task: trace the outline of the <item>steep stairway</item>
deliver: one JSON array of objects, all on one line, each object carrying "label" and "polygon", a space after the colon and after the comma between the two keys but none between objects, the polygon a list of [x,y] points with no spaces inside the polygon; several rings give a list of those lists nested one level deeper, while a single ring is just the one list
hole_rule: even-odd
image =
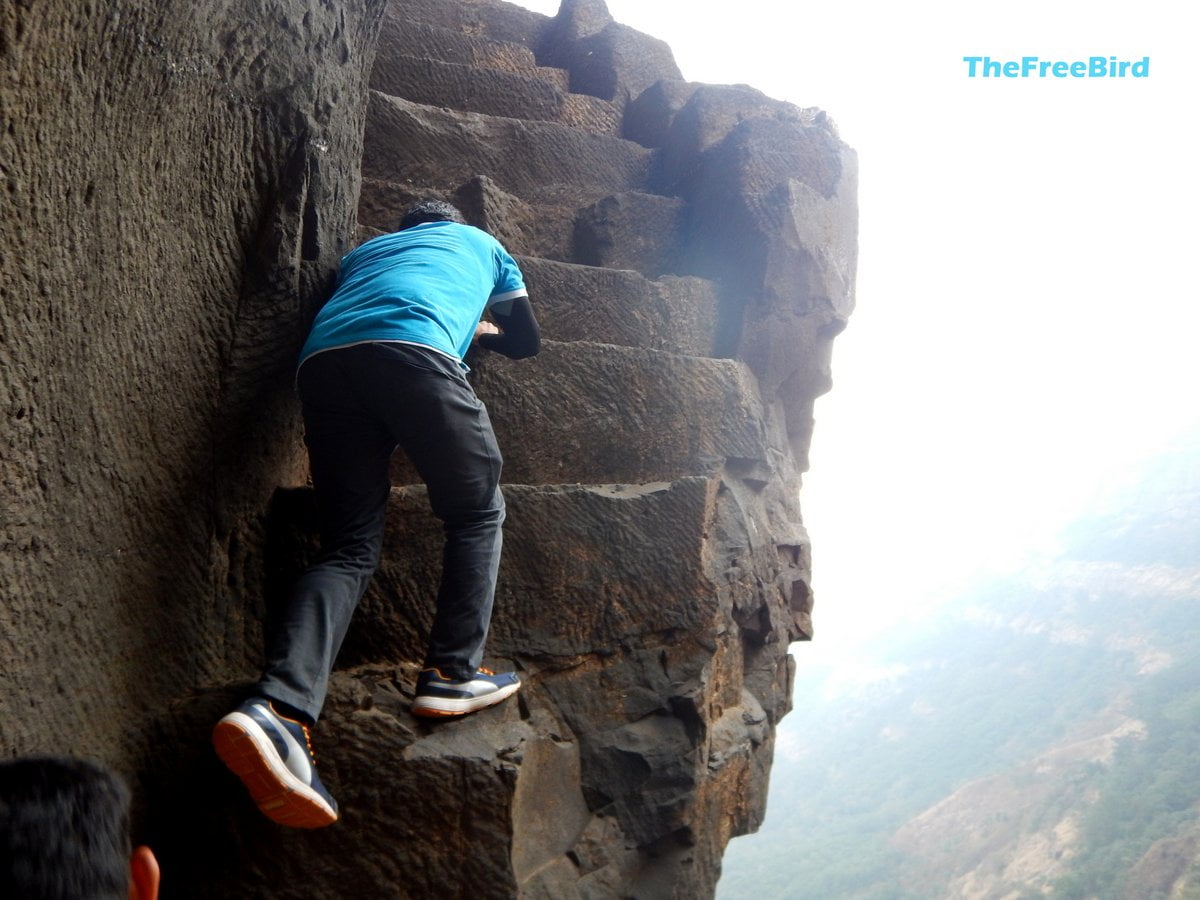
[{"label": "steep stairway", "polygon": [[[761,268],[800,273],[795,247],[744,229],[751,253],[723,242],[723,222],[695,231],[698,203],[746,218],[809,189],[765,169],[733,178],[729,201],[663,170],[697,172],[704,145],[739,127],[744,92],[707,94],[680,147],[646,146],[621,135],[665,132],[697,87],[682,82],[662,43],[612,22],[602,0],[567,0],[554,20],[496,0],[392,0],[384,18],[365,117],[359,239],[394,229],[401,210],[416,198],[447,198],[518,257],[542,328],[543,351],[527,361],[473,352],[471,380],[490,411],[504,456],[505,546],[488,653],[502,665],[520,668],[525,685],[517,700],[459,722],[430,725],[408,715],[413,679],[432,617],[442,536],[415,471],[397,455],[383,561],[342,647],[322,730],[331,786],[348,813],[329,846],[327,878],[360,877],[349,864],[371,857],[378,885],[403,884],[402,897],[469,892],[479,897],[702,897],[712,894],[724,845],[761,821],[775,723],[790,707],[791,664],[785,647],[809,627],[808,548],[797,505],[799,474],[784,410],[755,367],[729,350],[730,304],[752,308],[740,293],[763,292]],[[280,492],[276,513],[279,571],[297,570],[312,543],[310,495],[300,489]],[[803,116],[756,98],[747,111],[794,133]],[[748,285],[735,291],[709,274],[729,270]],[[654,104],[632,104],[638,93],[658,81]],[[783,345],[797,316],[789,311],[776,330]]]},{"label": "steep stairway", "polygon": [[[676,208],[676,198],[658,197],[649,190],[653,150],[619,137],[620,111],[606,100],[568,92],[569,72],[539,65],[531,48],[497,26],[510,40],[492,38],[483,4],[465,4],[452,13],[443,3],[393,4],[386,16],[374,70],[365,136],[360,222],[386,231],[407,199],[434,194],[463,204],[463,188],[483,180],[497,203],[476,205],[474,223],[495,232],[520,259],[547,345],[540,358],[514,364],[485,353],[472,358],[477,389],[490,408],[506,459],[506,482],[535,484],[663,481],[694,474],[713,475],[726,457],[763,456],[763,438],[728,442],[730,417],[758,423],[763,418],[752,380],[734,361],[705,359],[714,345],[718,298],[716,286],[706,279],[668,275],[653,280],[631,270],[577,264],[622,251],[584,239],[596,208],[634,194]],[[562,115],[567,98],[611,112],[609,126],[596,130]],[[538,434],[526,430],[534,407],[543,411]],[[657,247],[677,243],[677,234],[654,234]],[[643,254],[650,270],[662,269],[661,254]],[[414,480],[406,465],[396,465],[398,484]],[[533,221],[544,223],[541,229],[519,228]]]},{"label": "steep stairway", "polygon": [[401,21],[395,14],[385,17],[377,56],[369,86],[380,93],[427,105],[527,120],[558,122],[602,134],[620,135],[621,111],[609,101],[569,92],[569,74],[562,69],[538,66],[532,51],[527,46],[413,21]]},{"label": "steep stairway", "polygon": [[[712,809],[694,794],[699,783],[726,784],[709,792],[713,799],[744,783],[768,717],[735,679],[721,676],[710,660],[725,655],[738,672],[747,668],[745,647],[719,620],[729,603],[714,587],[726,574],[714,525],[716,505],[739,492],[750,506],[783,441],[744,362],[713,357],[721,295],[715,282],[671,271],[671,249],[682,243],[682,200],[654,193],[655,150],[620,137],[620,110],[606,99],[570,93],[568,72],[538,64],[528,40],[489,25],[485,15],[448,18],[447,4],[393,5],[379,49],[365,128],[360,222],[386,231],[406,201],[430,194],[452,200],[518,254],[543,331],[544,349],[536,359],[514,362],[486,353],[471,357],[473,383],[489,408],[505,458],[506,545],[490,648],[497,657],[517,662],[528,682],[521,705],[564,717],[557,782],[578,799],[560,848],[533,871],[514,865],[515,894],[574,893],[617,873],[634,882],[680,867],[710,819],[725,820],[717,835],[748,827],[738,816]],[[347,640],[342,661],[364,667],[418,658],[437,580],[440,532],[425,507],[418,477],[398,455],[386,560]],[[577,864],[589,832],[615,820],[630,856],[606,848],[603,861]],[[516,846],[527,841],[528,822],[510,819]],[[495,9],[499,4],[459,4],[464,12]]]},{"label": "steep stairway", "polygon": [[[636,195],[643,204],[680,205],[676,198],[658,196],[650,189],[655,151],[619,137],[619,110],[606,100],[568,93],[569,72],[537,64],[533,50],[509,31],[493,35],[486,16],[452,15],[443,4],[393,5],[384,23],[366,124],[360,221],[374,228],[387,229],[404,203],[418,196],[437,196],[456,201],[477,224],[496,233],[519,257],[542,328],[545,348],[536,359],[513,362],[488,353],[471,356],[472,381],[489,408],[505,458],[504,479],[510,507],[509,550],[501,580],[524,553],[515,523],[527,518],[524,505],[545,506],[547,495],[558,496],[558,522],[572,521],[575,503],[595,517],[595,496],[640,498],[639,518],[673,514],[644,499],[684,479],[706,479],[718,484],[729,459],[765,469],[770,444],[755,380],[740,361],[712,358],[719,299],[717,286],[708,279],[667,274],[652,279],[634,270],[580,264],[579,259],[632,254],[594,239],[596,210]],[[564,559],[596,555],[596,544],[613,539],[580,527],[540,536],[537,545]],[[600,129],[572,121],[565,108],[608,109],[613,120]],[[392,467],[396,486],[421,484],[401,454]],[[370,631],[372,645],[380,646],[378,625],[366,614],[349,639]],[[525,598],[534,608],[564,601],[562,584],[555,594]],[[645,268],[659,274],[664,267],[663,253],[641,252]],[[647,242],[660,249],[677,244],[679,235],[656,233]],[[384,567],[411,566],[416,554],[404,553]],[[516,643],[496,648],[522,659],[527,652]],[[390,647],[371,661],[394,660],[400,647]],[[710,573],[692,572],[689,585]],[[650,531],[669,534],[669,522]],[[474,4],[477,13],[496,4]],[[497,623],[509,615],[498,608]],[[611,641],[622,635],[601,631]]]},{"label": "steep stairway", "polygon": [[[705,671],[713,652],[735,657],[745,652],[719,622],[724,601],[713,587],[722,566],[711,529],[730,460],[761,477],[770,466],[772,437],[756,382],[743,362],[713,357],[720,293],[711,280],[671,272],[670,248],[680,244],[681,201],[652,189],[654,150],[620,137],[620,110],[608,100],[570,93],[568,72],[538,64],[529,45],[498,38],[478,21],[447,22],[444,6],[415,6],[385,20],[365,129],[360,222],[387,231],[405,202],[432,194],[455,202],[519,256],[545,341],[538,358],[514,362],[488,353],[471,356],[472,382],[489,409],[505,459],[506,548],[489,649],[525,672],[523,706],[551,710],[567,720],[553,752],[559,766],[551,781],[573,797],[569,820],[555,825],[557,852],[533,848],[522,816],[509,816],[515,845],[512,895],[576,896],[609,877],[633,881],[680,866],[706,816],[726,820],[717,834],[748,826],[694,797],[696,784],[746,781],[748,751],[719,753],[713,735],[725,735],[726,750],[763,739],[767,714],[739,687]],[[418,658],[438,575],[440,531],[427,512],[419,479],[401,454],[396,457],[386,559],[346,641],[342,664],[374,666]],[[617,823],[626,850],[580,865],[592,831]],[[547,778],[548,762],[516,779],[518,785]],[[610,220],[631,215],[636,227],[608,228]],[[700,633],[718,641],[706,651],[692,645]],[[534,871],[520,861],[528,855],[540,859]]]}]

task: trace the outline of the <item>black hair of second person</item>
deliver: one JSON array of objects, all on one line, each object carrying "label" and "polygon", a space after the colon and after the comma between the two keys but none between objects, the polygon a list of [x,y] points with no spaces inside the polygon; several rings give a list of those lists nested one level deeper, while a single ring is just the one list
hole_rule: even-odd
[{"label": "black hair of second person", "polygon": [[398,226],[401,231],[414,226],[430,222],[447,221],[465,225],[465,219],[460,210],[448,202],[437,200],[424,200],[410,205],[405,211]]},{"label": "black hair of second person", "polygon": [[0,897],[35,898],[42,900],[127,900],[130,890],[130,791],[121,779],[99,764],[87,760],[56,757],[28,757],[0,763]]}]

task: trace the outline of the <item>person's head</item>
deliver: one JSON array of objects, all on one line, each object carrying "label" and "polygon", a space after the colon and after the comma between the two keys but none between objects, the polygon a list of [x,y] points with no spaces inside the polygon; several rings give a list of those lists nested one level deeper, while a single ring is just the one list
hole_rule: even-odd
[{"label": "person's head", "polygon": [[148,847],[132,848],[130,836],[130,794],[124,783],[115,775],[95,762],[68,758],[40,757],[18,759],[0,763],[0,897],[36,898],[40,900],[154,900],[158,891],[159,872],[157,862]]},{"label": "person's head", "polygon": [[461,212],[452,204],[438,200],[423,200],[409,206],[405,211],[400,222],[399,230],[404,230],[424,223],[447,221],[465,225],[465,220]]}]

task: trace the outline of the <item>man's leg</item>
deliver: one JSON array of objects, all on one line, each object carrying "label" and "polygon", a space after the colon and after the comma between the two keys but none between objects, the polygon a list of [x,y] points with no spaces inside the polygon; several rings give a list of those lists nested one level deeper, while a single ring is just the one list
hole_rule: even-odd
[{"label": "man's leg", "polygon": [[362,372],[363,347],[319,354],[304,364],[298,380],[305,418],[305,435],[318,510],[322,546],[317,560],[296,583],[282,621],[269,639],[266,664],[258,693],[294,708],[315,723],[326,694],[329,675],[353,614],[379,562],[387,500],[389,493],[389,461],[396,442],[360,400],[364,391],[387,390]]},{"label": "man's leg", "polygon": [[219,721],[213,732],[213,743],[222,761],[243,781],[261,812],[278,823],[307,829],[329,825],[338,818],[337,804],[317,776],[308,729],[321,712],[331,668],[353,613],[378,562],[389,485],[388,462],[394,442],[385,429],[371,419],[360,399],[364,392],[378,392],[379,386],[361,372],[361,352],[351,348],[322,354],[305,363],[300,374],[300,389],[322,538],[321,556],[297,583],[282,622],[270,639],[265,672],[254,696]]},{"label": "man's leg", "polygon": [[438,436],[442,450],[413,460],[427,485],[432,512],[443,522],[445,537],[440,588],[424,666],[438,669],[453,680],[473,678],[482,660],[491,618],[502,547],[502,527],[505,517],[505,505],[499,485],[502,460],[487,411],[464,380],[450,385],[439,398],[442,414]]},{"label": "man's leg", "polygon": [[472,679],[482,658],[490,621],[501,553],[505,506],[499,487],[502,460],[488,414],[454,361],[434,353],[401,345],[381,345],[379,349],[404,365],[405,402],[393,417],[394,435],[426,483],[433,513],[444,523],[445,538],[441,581],[425,665],[438,668],[451,679]]},{"label": "man's leg", "polygon": [[446,536],[443,555],[443,568],[435,618],[431,630],[425,666],[438,668],[445,675],[455,679],[472,678],[482,660],[491,618],[502,547],[502,525],[505,515],[504,500],[497,485],[490,501],[481,508],[468,511],[442,506],[431,498],[435,512],[445,523]]},{"label": "man's leg", "polygon": [[[495,674],[479,668],[489,628],[501,551],[505,506],[499,487],[501,460],[487,411],[461,376],[453,381],[446,379],[437,396],[439,412],[436,429],[424,429],[422,437],[403,443],[427,484],[431,506],[444,525],[445,538],[441,584],[425,662],[418,679],[412,714],[434,717],[462,715],[496,704],[520,689],[520,681],[513,672]],[[434,452],[424,437],[434,433],[442,450]]]}]

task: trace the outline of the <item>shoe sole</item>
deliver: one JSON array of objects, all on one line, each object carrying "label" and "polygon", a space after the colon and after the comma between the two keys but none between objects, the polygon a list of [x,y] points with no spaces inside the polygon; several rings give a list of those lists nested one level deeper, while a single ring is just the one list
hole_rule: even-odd
[{"label": "shoe sole", "polygon": [[218,757],[244,784],[259,810],[276,823],[294,828],[313,829],[331,825],[338,819],[337,813],[314,791],[281,766],[278,756],[268,737],[243,713],[233,713],[218,722],[213,731],[212,740]]},{"label": "shoe sole", "polygon": [[519,682],[498,689],[494,692],[482,697],[467,699],[458,699],[434,697],[416,697],[411,711],[413,715],[429,718],[444,718],[461,716],[499,703],[517,691],[520,686]]}]

